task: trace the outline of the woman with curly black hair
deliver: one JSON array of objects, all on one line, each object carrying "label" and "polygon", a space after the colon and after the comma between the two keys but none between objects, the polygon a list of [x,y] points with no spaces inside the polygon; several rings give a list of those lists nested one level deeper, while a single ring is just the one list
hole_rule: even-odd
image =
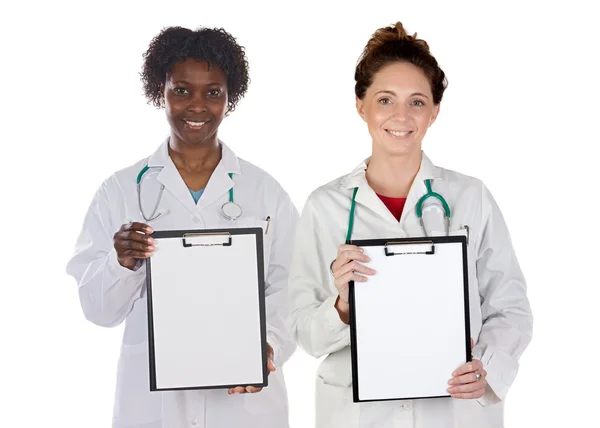
[{"label": "woman with curly black hair", "polygon": [[[246,92],[249,84],[248,65],[244,50],[231,35],[222,29],[201,28],[195,31],[171,26],[153,39],[144,57],[142,80],[146,97],[151,104],[164,109],[172,132],[154,154],[111,176],[99,188],[90,207],[72,259],[68,262],[67,271],[78,282],[80,300],[86,318],[97,325],[111,327],[126,322],[118,374],[114,427],[173,428],[187,426],[211,428],[242,426],[284,428],[288,426],[286,389],[280,367],[294,352],[295,346],[286,327],[286,287],[293,246],[289,240],[295,236],[298,214],[288,195],[272,177],[255,166],[239,158],[217,137],[218,129],[225,116],[233,111]],[[150,392],[148,368],[148,340],[145,260],[155,252],[155,241],[150,235],[156,230],[181,230],[257,226],[263,228],[269,386],[263,389],[243,385],[229,389],[164,391]],[[235,200],[232,204],[230,189],[234,189]],[[199,325],[198,329],[215,327]]]}]

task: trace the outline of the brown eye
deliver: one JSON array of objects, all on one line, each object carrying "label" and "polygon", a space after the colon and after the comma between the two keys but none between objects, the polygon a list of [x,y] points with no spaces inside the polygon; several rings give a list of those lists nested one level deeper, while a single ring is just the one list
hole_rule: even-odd
[{"label": "brown eye", "polygon": [[391,104],[391,100],[390,99],[386,97],[387,98],[383,98],[379,100],[379,103],[385,105]]},{"label": "brown eye", "polygon": [[214,89],[209,91],[209,95],[213,97],[217,97],[221,95],[222,91],[217,89]]},{"label": "brown eye", "polygon": [[174,92],[178,95],[185,95],[187,94],[187,90],[186,88],[178,87],[176,88],[174,88]]}]

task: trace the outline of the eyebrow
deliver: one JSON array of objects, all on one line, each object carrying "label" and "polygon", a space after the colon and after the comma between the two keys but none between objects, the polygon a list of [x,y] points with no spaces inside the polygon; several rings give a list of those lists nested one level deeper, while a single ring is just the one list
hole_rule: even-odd
[{"label": "eyebrow", "polygon": [[[389,94],[395,96],[396,96],[396,93],[392,91],[386,90],[383,90],[376,92],[375,95],[382,94]],[[421,96],[425,98],[429,99],[429,97],[423,93],[417,92],[410,95],[411,97],[414,96]]]},{"label": "eyebrow", "polygon": [[[184,80],[178,80],[171,83],[176,84],[185,84],[190,85],[192,84]],[[220,83],[216,82],[210,82],[205,85],[206,86],[224,86]]]}]

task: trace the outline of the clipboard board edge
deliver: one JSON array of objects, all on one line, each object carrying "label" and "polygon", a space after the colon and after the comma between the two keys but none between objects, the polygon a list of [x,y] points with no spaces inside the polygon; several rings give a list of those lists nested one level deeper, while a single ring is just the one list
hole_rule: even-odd
[{"label": "clipboard board edge", "polygon": [[396,398],[374,399],[364,399],[362,400],[354,401],[355,403],[374,402],[396,401],[419,400],[427,399],[446,398],[450,398],[451,396],[449,393],[448,395],[428,396],[421,396]]},{"label": "clipboard board edge", "polygon": [[228,389],[237,387],[242,386],[251,386],[259,388],[264,388],[269,385],[268,381],[263,383],[252,383],[244,385],[238,385],[234,384],[230,385],[220,385],[198,386],[179,387],[159,388],[151,389],[152,392],[169,391],[174,391],[197,390],[207,390]]},{"label": "clipboard board edge", "polygon": [[350,310],[349,314],[350,320],[350,342],[351,360],[352,380],[353,398],[354,402],[358,402],[359,398],[358,367],[358,356],[357,347],[352,345],[357,343],[357,331],[355,319],[353,315],[355,312],[355,281],[349,281],[349,302]]},{"label": "clipboard board edge", "polygon": [[468,262],[467,239],[463,236],[464,240],[462,240],[463,264],[464,288],[465,333],[466,341],[466,361],[471,363],[472,359],[471,334],[470,323],[470,304],[469,285]]},{"label": "clipboard board edge", "polygon": [[464,242],[466,249],[466,237],[462,235],[454,235],[452,236],[444,236],[422,237],[386,238],[350,240],[350,241],[345,242],[350,245],[363,246],[383,246],[389,242],[397,242],[411,244],[409,243],[419,242],[424,240],[431,241],[434,243],[455,243]]},{"label": "clipboard board edge", "polygon": [[257,226],[258,227],[230,228],[208,229],[180,229],[166,230],[154,231],[150,236],[155,239],[176,238],[182,238],[183,240],[185,234],[189,234],[200,233],[204,234],[213,233],[217,234],[220,233],[229,233],[232,235],[243,235],[254,234],[262,237],[263,229]]},{"label": "clipboard board edge", "polygon": [[156,391],[156,373],[155,354],[154,331],[154,326],[152,301],[151,258],[147,258],[145,261],[146,269],[146,276],[145,280],[146,284],[147,306],[148,328],[149,365],[149,379],[150,391]]},{"label": "clipboard board edge", "polygon": [[256,234],[256,239],[258,286],[259,314],[261,338],[262,359],[263,375],[263,387],[268,385],[268,380],[269,372],[267,366],[268,361],[267,346],[267,333],[266,310],[266,290],[265,292],[266,282],[264,256],[263,230],[260,226],[255,228],[246,228]]}]

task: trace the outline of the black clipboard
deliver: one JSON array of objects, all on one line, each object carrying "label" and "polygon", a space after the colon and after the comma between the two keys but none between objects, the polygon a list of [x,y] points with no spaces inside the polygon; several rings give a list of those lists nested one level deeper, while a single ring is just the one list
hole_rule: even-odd
[{"label": "black clipboard", "polygon": [[[146,268],[147,303],[148,323],[149,369],[150,391],[196,390],[217,389],[227,389],[239,386],[250,386],[261,388],[268,386],[267,351],[265,286],[265,274],[263,246],[263,229],[259,227],[244,228],[155,231],[151,236],[160,244],[160,239],[173,238],[179,239],[182,250],[192,249],[196,247],[211,247],[232,248],[236,241],[235,237],[241,235],[254,235],[256,244],[256,263],[258,292],[258,303],[260,338],[260,344],[262,367],[262,380],[258,382],[244,383],[221,383],[206,385],[160,387],[157,383],[157,372],[154,305],[153,298],[152,257],[145,260]],[[220,241],[211,243],[193,242],[208,237],[214,238],[218,236]],[[197,328],[215,328],[215,324],[203,326]]]},{"label": "black clipboard", "polygon": [[[464,315],[465,342],[464,346],[465,354],[465,361],[468,362],[472,360],[470,336],[469,291],[467,240],[466,236],[440,236],[442,237],[397,238],[362,240],[349,240],[348,244],[362,247],[383,246],[386,257],[401,257],[408,254],[419,254],[424,257],[435,255],[435,244],[454,243],[460,243],[462,247],[462,260]],[[360,399],[360,385],[358,369],[359,361],[357,348],[358,344],[356,317],[356,285],[352,280],[349,285],[351,354],[352,374],[353,402],[368,402],[425,399],[450,397],[450,394],[438,395],[390,397],[375,399]],[[427,244],[431,243],[431,248],[418,252],[402,252],[402,246],[413,244]],[[451,371],[448,375],[449,380],[451,376]]]}]

